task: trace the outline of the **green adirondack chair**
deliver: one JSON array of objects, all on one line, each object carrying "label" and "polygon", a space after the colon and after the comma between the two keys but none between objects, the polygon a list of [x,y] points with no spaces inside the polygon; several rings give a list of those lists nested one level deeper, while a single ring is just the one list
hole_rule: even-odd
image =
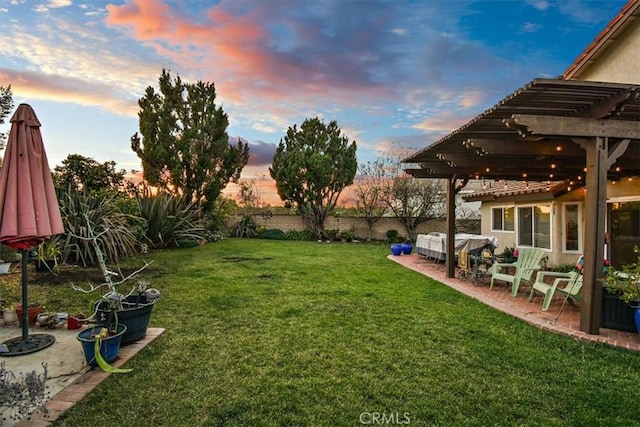
[{"label": "green adirondack chair", "polygon": [[[565,273],[557,272],[544,271],[537,273],[535,281],[532,286],[530,295],[528,301],[532,300],[536,291],[544,294],[544,299],[542,305],[542,311],[547,311],[554,294],[557,292],[567,295],[573,301],[580,302],[582,283],[582,276],[579,272],[575,271]],[[552,284],[545,283],[544,278],[548,276],[556,278]],[[564,287],[560,287],[564,284]]]},{"label": "green adirondack chair", "polygon": [[[513,263],[493,263],[490,287],[491,291],[495,281],[498,280],[512,284],[512,296],[516,297],[521,282],[525,281],[532,285],[531,277],[535,271],[541,269],[540,263],[545,254],[543,250],[538,248],[523,248],[519,250],[518,260]],[[514,267],[516,272],[509,274],[502,272],[506,267]]]}]

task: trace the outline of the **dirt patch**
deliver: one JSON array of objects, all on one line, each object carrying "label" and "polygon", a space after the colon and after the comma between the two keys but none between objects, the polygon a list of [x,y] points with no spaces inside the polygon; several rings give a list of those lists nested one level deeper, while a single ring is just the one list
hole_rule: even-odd
[{"label": "dirt patch", "polygon": [[254,257],[243,257],[232,256],[228,257],[223,257],[222,259],[226,261],[235,262],[256,261],[260,261],[273,260],[273,258],[271,257],[264,257],[260,258]]},{"label": "dirt patch", "polygon": [[[29,268],[28,276],[30,284],[48,285],[57,285],[73,283],[104,283],[104,277],[99,267],[95,266],[87,267],[83,267],[67,265],[59,265],[55,273],[37,273],[34,268]],[[165,275],[165,271],[158,267],[151,264],[145,268],[143,274],[147,277],[159,277]],[[123,278],[132,273],[140,267],[134,268],[122,268]],[[120,280],[114,276],[114,281]]]}]

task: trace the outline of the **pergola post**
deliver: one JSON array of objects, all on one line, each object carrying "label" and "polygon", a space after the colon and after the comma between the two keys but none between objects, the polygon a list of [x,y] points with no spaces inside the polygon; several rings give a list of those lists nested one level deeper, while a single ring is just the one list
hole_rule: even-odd
[{"label": "pergola post", "polygon": [[455,216],[456,176],[453,176],[448,179],[447,189],[446,206],[447,215],[446,220],[447,237],[446,244],[446,256],[445,260],[446,264],[446,277],[451,278],[455,278]]},{"label": "pergola post", "polygon": [[600,282],[603,272],[605,231],[608,147],[608,137],[596,137],[595,141],[591,141],[585,146],[586,152],[586,184],[585,209],[586,213],[584,239],[584,262],[582,298],[582,307],[580,313],[580,330],[590,334],[599,334],[601,321],[602,289]]}]

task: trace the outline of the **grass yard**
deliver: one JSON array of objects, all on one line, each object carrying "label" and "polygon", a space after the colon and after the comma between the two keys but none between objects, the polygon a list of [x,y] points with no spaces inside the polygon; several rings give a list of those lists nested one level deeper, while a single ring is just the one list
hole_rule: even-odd
[{"label": "grass yard", "polygon": [[[351,426],[378,421],[394,424],[454,426],[525,425],[581,425],[588,426],[639,425],[640,354],[543,332],[386,259],[387,246],[349,244],[231,239],[194,248],[154,253],[146,257],[155,261],[143,275],[164,293],[151,318],[152,326],[164,327],[167,331],[126,365],[135,370],[129,374],[111,376],[54,424],[58,426],[116,425],[121,426]],[[63,285],[48,285],[48,289],[31,290],[44,297],[49,293],[58,304],[83,298]]]}]

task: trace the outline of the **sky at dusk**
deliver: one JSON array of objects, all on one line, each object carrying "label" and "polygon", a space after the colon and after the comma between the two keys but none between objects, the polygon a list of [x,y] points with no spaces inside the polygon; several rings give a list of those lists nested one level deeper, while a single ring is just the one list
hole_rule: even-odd
[{"label": "sky at dusk", "polygon": [[536,77],[554,78],[564,71],[625,4],[627,0],[414,1],[324,0],[131,0],[119,1],[81,0],[0,0],[0,86],[12,85],[15,104],[28,102],[38,115],[51,168],[75,152],[102,162],[113,159],[123,169],[140,169],[140,161],[130,148],[130,136],[138,130],[137,103],[147,86],[156,86],[163,67],[188,82],[207,81],[216,85],[217,102],[230,117],[229,136],[249,142],[251,159],[242,176],[247,178],[267,176],[275,148],[289,127],[311,117],[337,121],[344,134],[357,143],[359,162],[370,161],[388,153],[392,145],[419,150],[452,131]]}]

